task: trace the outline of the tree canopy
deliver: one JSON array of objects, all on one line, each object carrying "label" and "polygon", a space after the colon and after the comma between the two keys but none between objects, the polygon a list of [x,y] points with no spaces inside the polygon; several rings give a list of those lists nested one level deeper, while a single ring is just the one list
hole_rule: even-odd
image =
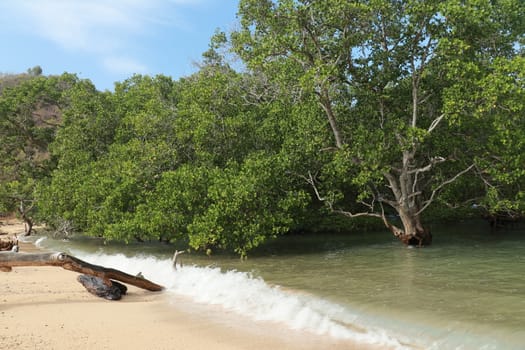
[{"label": "tree canopy", "polygon": [[[517,111],[523,103],[517,95],[508,96],[502,106],[492,105],[492,112],[480,108],[487,103],[481,96],[491,89],[495,94],[492,99],[503,97],[492,74],[500,76],[505,90],[522,91],[523,83],[515,69],[522,58],[520,42],[524,32],[523,20],[519,14],[525,9],[520,1],[474,1],[470,2],[446,1],[362,1],[265,1],[245,0],[240,2],[241,29],[231,35],[234,48],[252,70],[265,72],[276,82],[287,86],[295,81],[300,82],[299,90],[306,96],[314,96],[322,111],[317,117],[325,119],[332,138],[323,148],[331,151],[330,158],[302,174],[318,196],[331,210],[351,217],[370,216],[380,217],[396,236],[407,243],[430,244],[431,237],[421,220],[421,214],[436,200],[446,187],[468,172],[488,173],[491,179],[496,180],[494,162],[486,159],[509,152],[501,143],[488,150],[485,137],[493,137],[500,142],[501,116],[511,105],[516,112],[511,119],[523,124],[523,115]],[[349,195],[354,196],[362,204],[360,209],[347,208],[343,200]],[[385,215],[390,209],[400,216],[402,227],[398,227]],[[512,71],[502,72],[501,65],[509,67]],[[505,75],[517,73],[519,77],[511,78]]]},{"label": "tree canopy", "polygon": [[294,230],[326,229],[324,218],[375,218],[406,244],[428,245],[433,238],[424,222],[439,212],[451,213],[450,208],[483,208],[484,214],[517,217],[525,215],[525,56],[525,3],[518,0],[435,1],[241,0],[239,6],[239,28],[230,33],[216,32],[197,72],[178,80],[165,76],[136,75],[115,84],[114,91],[99,92],[89,80],[80,80],[75,75],[43,76],[40,66],[30,69],[21,81],[0,86],[0,183],[0,211],[14,211],[22,202],[21,215],[35,217],[60,231],[76,231],[113,240],[163,241],[205,251],[224,248],[243,256],[266,240]]},{"label": "tree canopy", "polygon": [[11,212],[16,210],[28,224],[27,231],[31,231],[32,221],[31,217],[34,204],[34,193],[37,182],[44,180],[54,166],[54,162],[49,153],[48,148],[61,121],[61,108],[67,103],[63,98],[63,94],[77,82],[77,78],[69,73],[61,76],[49,77],[24,77],[16,84],[9,83],[1,89],[0,102],[0,136],[2,143],[0,150],[0,212]]}]

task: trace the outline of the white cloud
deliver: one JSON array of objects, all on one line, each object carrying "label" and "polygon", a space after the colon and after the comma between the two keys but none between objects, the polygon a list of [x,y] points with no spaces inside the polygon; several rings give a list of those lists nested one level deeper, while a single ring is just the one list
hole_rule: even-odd
[{"label": "white cloud", "polygon": [[127,36],[139,33],[145,25],[142,15],[151,11],[148,4],[155,2],[139,1],[112,1],[92,0],[88,1],[82,0],[73,1],[69,0],[28,0],[19,2],[20,15],[24,16],[38,35],[57,44],[65,49],[99,53],[114,50],[121,47],[123,39]]},{"label": "white cloud", "polygon": [[84,53],[91,56],[98,62],[111,71],[132,72],[145,72],[148,68],[129,56],[131,52],[136,51],[139,40],[167,27],[187,31],[191,24],[186,23],[180,14],[179,9],[183,6],[202,6],[207,0],[22,0],[3,0],[0,4],[0,17],[3,21],[7,19],[19,28],[50,41],[67,51]]},{"label": "white cloud", "polygon": [[126,75],[130,75],[135,73],[139,74],[143,74],[148,73],[148,68],[144,65],[137,61],[131,58],[127,57],[118,57],[114,56],[112,57],[107,57],[103,60],[103,64],[105,68],[109,71],[113,73]]}]

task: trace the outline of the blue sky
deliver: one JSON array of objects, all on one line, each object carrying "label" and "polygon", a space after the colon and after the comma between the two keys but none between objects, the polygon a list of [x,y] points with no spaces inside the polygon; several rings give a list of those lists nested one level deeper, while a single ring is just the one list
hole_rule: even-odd
[{"label": "blue sky", "polygon": [[65,72],[76,73],[80,78],[89,79],[101,90],[112,90],[114,81],[123,81],[134,73],[154,75],[163,74],[179,79],[196,71],[194,63],[200,61],[202,52],[207,50],[210,38],[218,27],[227,32],[237,27],[236,14],[239,0],[0,0],[0,40],[2,47],[0,58],[0,73],[20,73],[39,64],[45,75],[58,74]]}]

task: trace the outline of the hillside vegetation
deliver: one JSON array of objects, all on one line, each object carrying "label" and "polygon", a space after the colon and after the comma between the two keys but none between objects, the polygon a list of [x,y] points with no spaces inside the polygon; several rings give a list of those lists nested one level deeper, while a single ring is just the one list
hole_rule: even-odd
[{"label": "hillside vegetation", "polygon": [[[231,33],[216,32],[196,74],[176,80],[166,76],[135,75],[115,85],[114,91],[99,92],[91,82],[67,73],[60,76],[45,76],[32,69],[28,74],[0,76],[0,212],[17,211],[26,222],[40,221],[65,234],[75,231],[107,239],[171,242],[210,252],[215,249],[234,251],[242,256],[270,238],[293,231],[318,230],[345,230],[377,224],[387,228],[405,244],[428,245],[433,241],[426,222],[439,218],[454,218],[474,212],[496,219],[518,219],[525,214],[525,112],[524,3],[520,1],[491,2],[483,1],[460,5],[455,1],[430,2],[406,1],[351,2],[335,0],[321,2],[242,0],[239,7],[240,29]],[[242,59],[243,70],[235,70],[229,59]]]}]

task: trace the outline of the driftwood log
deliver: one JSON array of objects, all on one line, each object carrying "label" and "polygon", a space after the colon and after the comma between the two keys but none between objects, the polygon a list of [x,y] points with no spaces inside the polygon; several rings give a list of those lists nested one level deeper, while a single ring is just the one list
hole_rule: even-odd
[{"label": "driftwood log", "polygon": [[[0,252],[0,271],[11,271],[12,267],[33,266],[54,266],[61,267],[67,270],[78,272],[86,275],[95,277],[97,279],[83,278],[79,277],[79,281],[92,293],[100,296],[97,291],[97,286],[101,283],[108,287],[108,290],[114,291],[114,287],[120,289],[121,294],[126,294],[122,292],[121,284],[112,280],[118,281],[151,291],[160,291],[165,288],[140,276],[134,276],[118,270],[91,264],[68,254],[64,253],[30,253]],[[113,299],[110,294],[108,297],[101,295],[109,299]]]},{"label": "driftwood log", "polygon": [[119,282],[110,279],[111,284],[109,285],[102,278],[94,276],[84,274],[78,276],[77,279],[85,288],[90,293],[103,298],[110,300],[120,300],[127,292],[127,287]]}]

